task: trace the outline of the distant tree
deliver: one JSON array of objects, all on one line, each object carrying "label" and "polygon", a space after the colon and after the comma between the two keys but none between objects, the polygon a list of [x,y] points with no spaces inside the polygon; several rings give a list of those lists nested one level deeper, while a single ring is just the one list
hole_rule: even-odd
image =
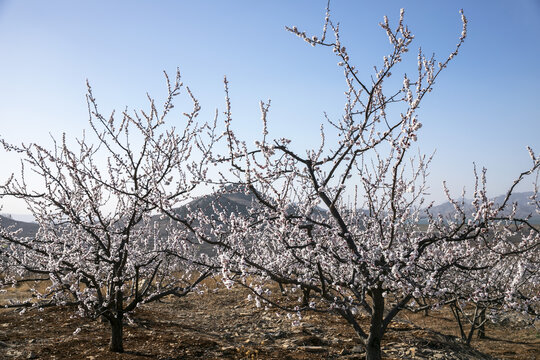
[{"label": "distant tree", "polygon": [[[330,47],[337,56],[344,73],[346,85],[344,113],[340,120],[328,120],[332,134],[321,128],[321,146],[301,151],[288,139],[269,140],[266,120],[271,103],[261,103],[263,134],[252,150],[233,130],[227,79],[225,85],[227,99],[226,134],[230,153],[215,160],[230,161],[232,177],[230,181],[240,183],[256,200],[248,214],[223,212],[213,219],[207,218],[209,236],[217,239],[225,284],[237,283],[250,289],[258,305],[272,306],[292,313],[300,319],[302,310],[337,313],[353,327],[365,348],[368,360],[381,359],[381,340],[395,316],[415,298],[428,298],[440,303],[456,292],[447,283],[452,275],[460,276],[453,282],[468,282],[466,300],[477,296],[488,299],[481,286],[486,271],[502,271],[506,262],[518,262],[527,272],[506,270],[502,292],[508,293],[506,304],[511,305],[516,293],[505,285],[526,282],[533,295],[538,286],[538,254],[540,235],[525,219],[515,219],[508,214],[509,202],[496,207],[485,195],[485,189],[476,189],[473,217],[464,216],[463,205],[456,202],[456,216],[448,219],[431,216],[426,229],[417,225],[427,205],[424,197],[427,190],[426,179],[431,158],[423,155],[411,155],[411,146],[416,141],[421,125],[417,113],[421,102],[432,90],[437,78],[458,53],[465,39],[467,21],[462,12],[463,30],[455,50],[441,63],[419,51],[415,76],[405,75],[398,84],[388,80],[409,49],[414,37],[404,24],[402,11],[397,25],[392,28],[386,16],[380,25],[388,36],[392,49],[370,77],[356,69],[340,39],[339,26],[331,22],[328,9],[321,38],[311,37],[294,27],[286,29],[312,45]],[[299,297],[295,306],[270,295],[269,281],[287,285],[292,293],[308,295]],[[531,150],[532,165],[508,191],[508,198],[522,178],[540,168],[540,162]],[[510,240],[525,227],[531,230],[528,236]],[[369,317],[369,326],[363,326],[360,317],[361,311]],[[327,41],[327,31],[334,31],[334,42]],[[530,304],[539,298],[530,295],[526,300]]]},{"label": "distant tree", "polygon": [[[444,270],[438,278],[439,302],[449,304],[460,330],[461,338],[469,345],[474,333],[477,329],[479,337],[485,336],[485,327],[488,322],[498,322],[510,309],[528,316],[534,322],[540,315],[540,229],[528,222],[532,214],[525,218],[516,218],[517,203],[509,204],[511,189],[504,198],[502,204],[496,204],[487,198],[485,184],[485,173],[482,173],[481,186],[477,183],[472,204],[473,212],[471,217],[466,216],[464,200],[458,201],[450,200],[455,208],[454,219],[436,219],[430,215],[431,232],[435,234],[456,232],[455,224],[466,224],[470,226],[477,222],[480,229],[477,241],[452,244],[451,251],[457,254],[463,254],[459,262],[450,268]],[[536,206],[535,212],[540,212],[537,197],[537,190],[531,195],[530,202]],[[537,162],[532,152],[533,161]]]},{"label": "distant tree", "polygon": [[[45,291],[34,290],[36,299],[16,306],[72,305],[77,307],[79,315],[93,318],[104,317],[111,325],[110,351],[123,352],[123,324],[126,316],[141,304],[159,300],[168,295],[183,296],[193,290],[212,273],[212,261],[199,254],[192,231],[185,226],[172,225],[158,217],[158,208],[169,202],[187,202],[193,198],[194,191],[206,180],[205,166],[209,149],[201,140],[204,132],[212,129],[195,121],[201,107],[188,88],[184,88],[178,72],[173,84],[166,75],[168,93],[163,108],[159,109],[149,96],[149,111],[122,112],[120,119],[113,113],[107,118],[100,113],[92,89],[88,86],[87,100],[92,132],[71,143],[64,134],[51,150],[36,144],[15,146],[2,141],[4,150],[19,152],[23,159],[20,176],[12,175],[0,188],[0,197],[13,197],[23,199],[40,227],[34,237],[22,237],[17,229],[0,226],[0,244],[8,270],[3,285],[28,277],[48,283]],[[185,114],[185,122],[178,128],[164,122],[173,107],[173,101],[183,88],[194,105],[191,111]],[[41,181],[41,186],[33,188],[29,184]]]}]

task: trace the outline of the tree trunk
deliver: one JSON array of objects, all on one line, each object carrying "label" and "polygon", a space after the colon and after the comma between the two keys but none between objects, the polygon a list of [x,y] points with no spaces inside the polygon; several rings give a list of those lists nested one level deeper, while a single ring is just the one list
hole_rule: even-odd
[{"label": "tree trunk", "polygon": [[121,353],[124,351],[123,346],[123,324],[122,313],[117,314],[117,318],[112,318],[110,321],[111,328],[111,332],[110,351],[115,352]]},{"label": "tree trunk", "polygon": [[[113,295],[115,301],[114,305],[114,309],[109,319],[111,327],[111,334],[110,351],[120,353],[124,352],[123,345],[123,316],[124,312],[123,305],[123,294],[122,290],[116,288],[120,288],[122,284],[113,282],[112,286],[114,290]],[[122,273],[115,268],[115,272],[119,278]]]},{"label": "tree trunk", "polygon": [[375,336],[370,336],[366,347],[366,359],[369,360],[380,360],[382,359],[381,352],[381,339]]},{"label": "tree trunk", "polygon": [[480,326],[479,326],[477,335],[479,339],[483,339],[486,337],[485,332],[486,312],[486,308],[482,308],[481,312],[480,313],[480,321],[479,319]]},{"label": "tree trunk", "polygon": [[424,312],[424,316],[426,316],[426,318],[429,314],[429,310],[428,301],[427,299],[423,297],[422,299],[423,303],[423,306],[425,306]]},{"label": "tree trunk", "polygon": [[282,283],[280,282],[278,282],[278,283],[281,293],[282,296],[286,296],[287,295]]},{"label": "tree trunk", "polygon": [[381,360],[381,344],[383,333],[383,319],[385,303],[384,298],[382,295],[382,290],[378,288],[371,290],[370,296],[372,297],[373,303],[371,318],[370,332],[367,340],[366,349],[366,360]]},{"label": "tree trunk", "polygon": [[466,338],[467,338],[464,330],[463,325],[461,321],[460,313],[459,312],[460,310],[455,302],[449,305],[452,311],[452,313],[459,327],[461,338],[462,340],[466,340]]},{"label": "tree trunk", "polygon": [[309,306],[310,294],[310,289],[308,288],[304,288],[302,289],[303,293],[302,304],[303,307],[307,307]]}]

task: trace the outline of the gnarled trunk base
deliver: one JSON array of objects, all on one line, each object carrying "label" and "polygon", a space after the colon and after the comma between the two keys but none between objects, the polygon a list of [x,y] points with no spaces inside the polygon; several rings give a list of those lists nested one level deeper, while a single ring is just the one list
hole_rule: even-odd
[{"label": "gnarled trunk base", "polygon": [[109,350],[113,352],[121,353],[124,352],[123,345],[123,323],[121,318],[119,319],[115,318],[115,319],[110,320],[111,330],[111,338]]},{"label": "gnarled trunk base", "polygon": [[374,334],[370,334],[370,335],[367,342],[366,349],[366,359],[369,360],[380,360],[382,359],[381,350],[381,342],[382,338],[377,336]]}]

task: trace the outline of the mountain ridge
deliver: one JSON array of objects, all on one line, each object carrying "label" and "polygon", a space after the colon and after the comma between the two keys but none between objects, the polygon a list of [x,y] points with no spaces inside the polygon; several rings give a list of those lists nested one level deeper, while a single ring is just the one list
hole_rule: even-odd
[{"label": "mountain ridge", "polygon": [[[531,214],[530,221],[535,224],[540,224],[540,214],[536,212],[535,206],[531,204],[530,197],[535,193],[531,192],[518,192],[512,194],[507,205],[510,209],[515,201],[518,203],[515,216],[517,218],[525,218]],[[454,209],[453,205],[448,201],[444,202],[444,203],[434,206],[429,209],[430,213],[435,214],[440,214],[444,217],[449,216],[453,213]],[[473,212],[472,199],[463,199],[465,206],[465,212],[468,217]],[[504,201],[506,194],[490,198],[494,203],[500,205]],[[506,213],[507,215],[510,211],[509,209]],[[459,203],[462,200],[458,200]]]},{"label": "mountain ridge", "polygon": [[[191,211],[201,208],[206,215],[213,215],[213,204],[228,211],[247,215],[250,204],[256,200],[253,194],[247,194],[242,191],[233,191],[231,192],[218,192],[202,196],[193,200],[189,203],[175,209],[177,215],[184,217]],[[516,218],[524,218],[531,215],[530,222],[534,224],[540,224],[540,214],[537,213],[535,207],[530,204],[530,198],[534,192],[522,192],[514,193],[510,198],[510,204],[517,201],[518,205],[516,213]],[[40,226],[36,223],[16,220],[0,214],[0,225],[6,227],[10,227],[14,230],[22,228],[21,236],[34,236],[37,232]],[[448,217],[453,213],[454,209],[453,205],[448,201],[441,204],[433,206],[428,210],[432,214],[440,214],[444,217]],[[464,198],[465,211],[468,216],[472,213],[472,200]],[[504,194],[496,197],[492,198],[495,204],[501,204],[505,196]],[[427,218],[427,215],[421,218],[421,222],[425,222]],[[154,218],[158,221],[159,215]],[[319,211],[324,212],[321,208]]]}]

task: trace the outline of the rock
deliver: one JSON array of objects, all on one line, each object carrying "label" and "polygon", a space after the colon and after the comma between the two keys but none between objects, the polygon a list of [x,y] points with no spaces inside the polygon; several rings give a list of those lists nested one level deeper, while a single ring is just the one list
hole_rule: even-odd
[{"label": "rock", "polygon": [[268,345],[274,343],[274,340],[270,338],[266,338],[264,339],[260,342],[261,347],[262,346]]},{"label": "rock", "polygon": [[279,330],[278,331],[267,333],[266,336],[267,338],[271,338],[274,340],[283,338],[287,336],[287,334],[285,331]]},{"label": "rock", "polygon": [[324,332],[321,329],[312,325],[306,324],[304,324],[303,327],[303,331],[308,334],[321,334]]},{"label": "rock", "polygon": [[22,351],[14,350],[9,350],[5,353],[9,356],[12,357],[19,357],[19,358],[23,356],[23,355]]},{"label": "rock", "polygon": [[304,336],[294,340],[293,342],[295,345],[304,346],[327,346],[329,342],[325,340],[316,336],[310,335],[312,336]]},{"label": "rock", "polygon": [[285,349],[295,348],[296,346],[291,343],[291,342],[287,340],[286,342],[285,340],[281,346],[284,350]]},{"label": "rock", "polygon": [[412,347],[407,350],[406,355],[409,355],[413,357],[414,359],[416,352],[416,348],[414,347]]},{"label": "rock", "polygon": [[327,348],[322,346],[299,346],[298,349],[303,350],[307,352],[316,353],[326,352],[327,350]]},{"label": "rock", "polygon": [[230,355],[236,353],[236,347],[232,346],[224,346],[226,347],[221,347],[221,349],[220,349],[223,355]]}]

